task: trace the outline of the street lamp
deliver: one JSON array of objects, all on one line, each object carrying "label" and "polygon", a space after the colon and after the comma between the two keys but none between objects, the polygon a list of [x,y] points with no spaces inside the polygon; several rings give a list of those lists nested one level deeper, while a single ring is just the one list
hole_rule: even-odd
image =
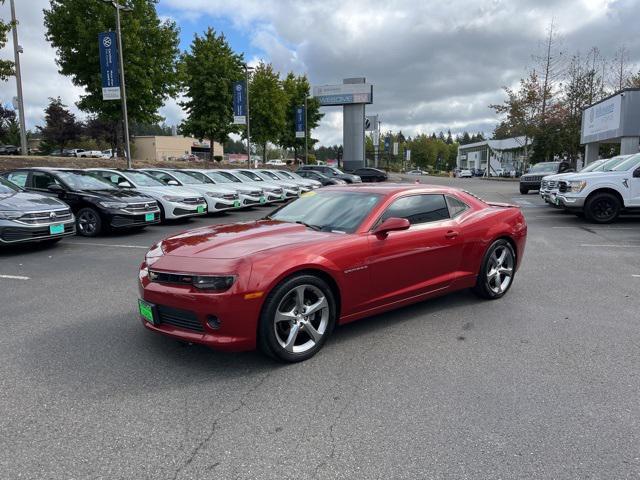
[{"label": "street lamp", "polygon": [[120,18],[120,11],[128,12],[133,10],[133,8],[125,5],[120,5],[119,0],[101,0],[104,2],[112,5],[116,11],[116,26],[118,49],[120,72],[120,78],[122,101],[123,123],[124,129],[125,151],[127,162],[127,167],[132,169],[131,159],[129,133],[126,93],[124,68]]},{"label": "street lamp", "polygon": [[23,51],[22,47],[18,44],[17,24],[15,12],[14,0],[10,0],[10,6],[12,22],[13,43],[14,53],[15,71],[17,91],[17,105],[19,116],[20,132],[21,154],[26,156],[28,153],[28,148],[26,138],[26,129],[23,97],[21,76],[20,55]]},{"label": "street lamp", "polygon": [[[251,168],[251,162],[250,125],[250,113],[249,90],[249,72],[254,70],[254,68],[245,63],[244,65],[245,75],[246,104],[246,116],[247,146],[248,164],[248,168]],[[105,0],[103,1],[109,1]]]}]

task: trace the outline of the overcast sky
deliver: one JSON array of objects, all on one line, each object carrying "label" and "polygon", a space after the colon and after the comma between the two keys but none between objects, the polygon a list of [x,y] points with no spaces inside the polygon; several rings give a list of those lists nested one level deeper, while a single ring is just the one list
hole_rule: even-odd
[{"label": "overcast sky", "polygon": [[[612,57],[615,50],[624,43],[629,50],[631,63],[640,64],[640,37],[637,33],[640,14],[640,0],[532,0],[522,1],[488,0],[407,1],[397,0],[161,0],[158,6],[160,15],[173,18],[181,28],[181,48],[186,49],[195,33],[200,33],[210,26],[225,33],[234,49],[251,61],[266,60],[282,72],[307,73],[313,84],[340,83],[344,77],[363,76],[374,85],[374,104],[367,107],[367,113],[380,113],[384,129],[402,130],[406,135],[450,129],[455,133],[465,130],[491,133],[498,119],[487,106],[503,100],[502,85],[514,85],[531,64],[531,55],[540,49],[546,28],[553,17],[562,37],[563,47],[570,52],[579,49],[585,52],[592,46],[598,46],[605,56]],[[28,130],[41,123],[48,97],[59,96],[72,107],[80,92],[69,79],[58,74],[53,50],[44,39],[43,9],[49,5],[47,0],[17,0],[20,43],[25,48],[22,57],[23,86]],[[325,109],[326,116],[314,135],[323,144],[340,143],[342,135],[341,108]],[[179,123],[183,113],[173,100],[160,111],[170,125]],[[0,84],[0,102],[9,104],[15,93],[15,81]],[[13,58],[11,39],[0,54],[1,58]],[[9,18],[8,2],[0,10],[2,18]]]}]

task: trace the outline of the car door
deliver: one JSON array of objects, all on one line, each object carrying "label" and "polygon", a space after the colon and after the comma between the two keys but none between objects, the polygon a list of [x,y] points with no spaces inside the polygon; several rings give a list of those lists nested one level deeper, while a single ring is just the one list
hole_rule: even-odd
[{"label": "car door", "polygon": [[627,181],[629,185],[630,196],[629,201],[629,206],[636,208],[640,208],[640,167],[638,167],[632,174]]},{"label": "car door", "polygon": [[[48,172],[38,171],[31,171],[27,182],[29,190],[38,192],[44,195],[57,198],[63,201],[74,209],[79,206],[79,200],[77,195],[69,191],[68,187],[65,185],[52,174]],[[53,184],[61,188],[57,190],[52,189]]]},{"label": "car door", "polygon": [[411,194],[397,199],[383,212],[377,224],[391,217],[406,218],[412,224],[408,230],[392,232],[384,238],[371,233],[369,237],[369,254],[367,262],[371,280],[372,307],[384,305],[419,295],[446,289],[455,278],[461,261],[463,238],[457,221],[451,218],[444,195],[440,194]]}]

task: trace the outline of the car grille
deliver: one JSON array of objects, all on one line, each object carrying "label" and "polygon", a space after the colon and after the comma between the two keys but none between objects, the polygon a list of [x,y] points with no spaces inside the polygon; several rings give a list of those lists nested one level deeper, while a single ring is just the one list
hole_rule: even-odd
[{"label": "car grille", "polygon": [[239,195],[237,194],[224,194],[222,198],[226,200],[237,200],[239,197]]},{"label": "car grille", "polygon": [[154,212],[158,209],[158,205],[156,201],[148,201],[150,202],[131,203],[127,205],[128,206],[122,210],[134,214],[150,212]]},{"label": "car grille", "polygon": [[198,205],[204,203],[205,203],[205,199],[202,197],[188,197],[190,198],[186,198],[182,199],[181,203],[183,203],[191,205]]},{"label": "car grille", "polygon": [[282,195],[283,191],[281,188],[278,188],[270,190],[271,193],[277,195]]},{"label": "car grille", "polygon": [[158,320],[160,324],[168,324],[182,329],[200,332],[204,332],[204,327],[198,320],[195,313],[188,311],[160,305],[157,305]]},{"label": "car grille", "polygon": [[525,182],[537,182],[542,180],[543,176],[539,175],[540,176],[532,176],[522,177],[522,180]]},{"label": "car grille", "polygon": [[160,221],[160,215],[157,210],[154,214],[154,218],[153,222],[146,221],[145,215],[128,216],[116,215],[112,217],[111,224],[114,228],[132,227],[152,224],[152,223]]},{"label": "car grille", "polygon": [[[190,210],[177,207],[173,210],[173,214],[178,216],[183,215],[193,215],[198,214],[197,210]],[[206,213],[206,210],[205,212],[202,213]]]},{"label": "car grille", "polygon": [[559,183],[559,192],[564,193],[566,193],[568,189],[568,185],[567,182],[562,181],[560,182]]},{"label": "car grille", "polygon": [[216,203],[214,207],[218,210],[227,209],[231,207],[230,205],[221,203]]},{"label": "car grille", "polygon": [[[4,242],[14,242],[37,239],[40,238],[54,238],[60,235],[51,235],[48,227],[40,228],[30,228],[8,227],[1,230],[1,237]],[[64,226],[64,234],[71,234],[75,232],[75,226],[73,223],[69,223]]]},{"label": "car grille", "polygon": [[31,212],[25,214],[17,220],[18,222],[29,225],[46,225],[63,222],[67,221],[71,219],[71,213],[70,209],[63,209],[59,210],[54,210],[38,212]]},{"label": "car grille", "polygon": [[258,197],[262,195],[262,191],[252,191],[248,193],[248,195],[256,197]]}]

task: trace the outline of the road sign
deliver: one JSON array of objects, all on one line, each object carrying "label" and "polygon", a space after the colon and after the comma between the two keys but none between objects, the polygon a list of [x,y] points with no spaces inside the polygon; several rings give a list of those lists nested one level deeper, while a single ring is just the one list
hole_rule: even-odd
[{"label": "road sign", "polygon": [[295,138],[305,138],[306,133],[305,124],[305,113],[304,106],[296,106],[295,109]]},{"label": "road sign", "polygon": [[234,82],[233,87],[233,106],[234,118],[233,123],[239,125],[246,125],[246,84],[244,80],[240,81]]},{"label": "road sign", "polygon": [[365,130],[368,131],[373,131],[377,130],[378,122],[378,115],[373,115],[371,116],[366,116],[365,119]]},{"label": "road sign", "polygon": [[393,145],[393,155],[398,155],[399,147],[399,146],[398,142],[394,142]]},{"label": "road sign", "polygon": [[116,32],[100,32],[98,37],[102,84],[102,88],[103,100],[117,100],[121,99],[120,84],[120,78],[117,47],[116,36]]}]

